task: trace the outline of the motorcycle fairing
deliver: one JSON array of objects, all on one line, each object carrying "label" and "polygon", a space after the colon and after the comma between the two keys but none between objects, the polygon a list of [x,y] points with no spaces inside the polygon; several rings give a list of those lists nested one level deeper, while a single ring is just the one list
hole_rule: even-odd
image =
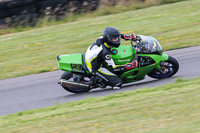
[{"label": "motorcycle fairing", "polygon": [[83,61],[83,54],[79,53],[81,54],[71,54],[61,55],[57,57],[58,65],[59,69],[67,72],[72,72],[85,73],[83,66],[84,62]]}]

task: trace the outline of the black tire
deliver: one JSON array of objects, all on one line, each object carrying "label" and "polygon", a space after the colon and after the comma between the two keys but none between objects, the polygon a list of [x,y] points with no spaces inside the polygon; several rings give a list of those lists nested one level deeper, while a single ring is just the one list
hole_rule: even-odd
[{"label": "black tire", "polygon": [[60,6],[67,5],[68,1],[66,0],[56,0],[55,2],[55,6],[62,5]]},{"label": "black tire", "polygon": [[6,2],[0,2],[0,10],[5,10],[6,8]]},{"label": "black tire", "polygon": [[37,2],[45,1],[47,0],[34,0],[35,4]]},{"label": "black tire", "polygon": [[[90,91],[90,89],[79,89],[68,87],[62,87],[67,91],[68,91],[72,93],[81,93]],[[64,79],[69,80],[73,78],[73,74],[68,72],[64,72],[61,77],[61,79]]]},{"label": "black tire", "polygon": [[23,7],[31,5],[35,4],[34,3],[34,1],[32,0],[8,0],[10,1],[6,1],[6,7],[12,9],[12,8]]},{"label": "black tire", "polygon": [[[179,65],[178,61],[174,58],[170,56],[169,56],[168,60],[164,62],[160,62],[167,65],[160,66],[163,68],[159,69],[156,69],[152,70],[150,73],[146,74],[150,77],[158,79],[167,78],[172,76],[176,74],[179,69]],[[161,72],[164,67],[166,71],[167,69],[168,71],[164,73]]]},{"label": "black tire", "polygon": [[32,6],[21,7],[17,8],[7,9],[7,13],[8,11],[11,15],[12,16],[17,16],[27,14],[31,14],[36,12],[36,10],[35,6],[31,5]]},{"label": "black tire", "polygon": [[55,0],[44,0],[46,1],[37,2],[36,4],[37,10],[40,15],[44,15],[48,13],[47,12],[51,14],[53,13],[54,6],[55,4]]},{"label": "black tire", "polygon": [[3,19],[10,16],[6,10],[0,10],[0,19]]},{"label": "black tire", "polygon": [[5,24],[4,19],[0,19],[0,28],[4,26]]},{"label": "black tire", "polygon": [[15,16],[12,17],[13,23],[14,24],[18,25],[19,24],[25,26],[29,25],[30,26],[34,26],[36,24],[37,14],[33,14],[35,13],[31,14],[27,14],[23,15]]}]

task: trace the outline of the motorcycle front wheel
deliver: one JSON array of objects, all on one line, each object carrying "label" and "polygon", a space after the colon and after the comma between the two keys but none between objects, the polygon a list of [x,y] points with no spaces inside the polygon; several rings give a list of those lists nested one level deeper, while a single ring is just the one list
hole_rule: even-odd
[{"label": "motorcycle front wheel", "polygon": [[153,78],[160,79],[170,77],[176,74],[179,69],[179,65],[178,61],[174,58],[170,56],[169,57],[167,61],[161,62],[160,66],[162,67],[159,69],[154,69],[149,73],[147,74],[148,76]]},{"label": "motorcycle front wheel", "polygon": [[[69,87],[64,87],[62,86],[65,90],[70,92],[73,93],[81,93],[90,91],[92,89],[80,89]],[[72,82],[74,80],[73,75],[73,74],[68,72],[64,72],[61,77],[60,79],[70,80],[69,81],[71,80]]]}]

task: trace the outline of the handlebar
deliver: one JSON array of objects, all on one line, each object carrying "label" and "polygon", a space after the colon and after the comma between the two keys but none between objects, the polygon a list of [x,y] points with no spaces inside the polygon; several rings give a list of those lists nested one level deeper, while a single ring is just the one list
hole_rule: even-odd
[{"label": "handlebar", "polygon": [[[134,51],[135,49],[137,51],[137,49],[140,44],[141,38],[139,36],[135,36],[137,37],[133,40],[131,40],[131,44]],[[134,41],[135,44],[133,44]],[[136,52],[136,53],[137,53],[138,52]]]},{"label": "handlebar", "polygon": [[139,44],[141,40],[142,39],[138,36],[136,36],[136,38],[135,38],[132,40],[131,41],[132,46],[134,41],[135,43],[138,44]]}]

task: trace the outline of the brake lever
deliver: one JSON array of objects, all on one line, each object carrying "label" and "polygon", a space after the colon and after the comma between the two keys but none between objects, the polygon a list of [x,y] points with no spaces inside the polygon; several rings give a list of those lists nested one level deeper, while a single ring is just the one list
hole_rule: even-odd
[{"label": "brake lever", "polygon": [[[135,41],[131,40],[131,44],[134,49],[137,49],[137,43]],[[133,44],[134,41],[135,44]]]},{"label": "brake lever", "polygon": [[[133,40],[131,40],[132,50],[136,52],[133,53],[133,55],[137,54],[137,45]],[[132,43],[134,42],[135,44]]]}]

